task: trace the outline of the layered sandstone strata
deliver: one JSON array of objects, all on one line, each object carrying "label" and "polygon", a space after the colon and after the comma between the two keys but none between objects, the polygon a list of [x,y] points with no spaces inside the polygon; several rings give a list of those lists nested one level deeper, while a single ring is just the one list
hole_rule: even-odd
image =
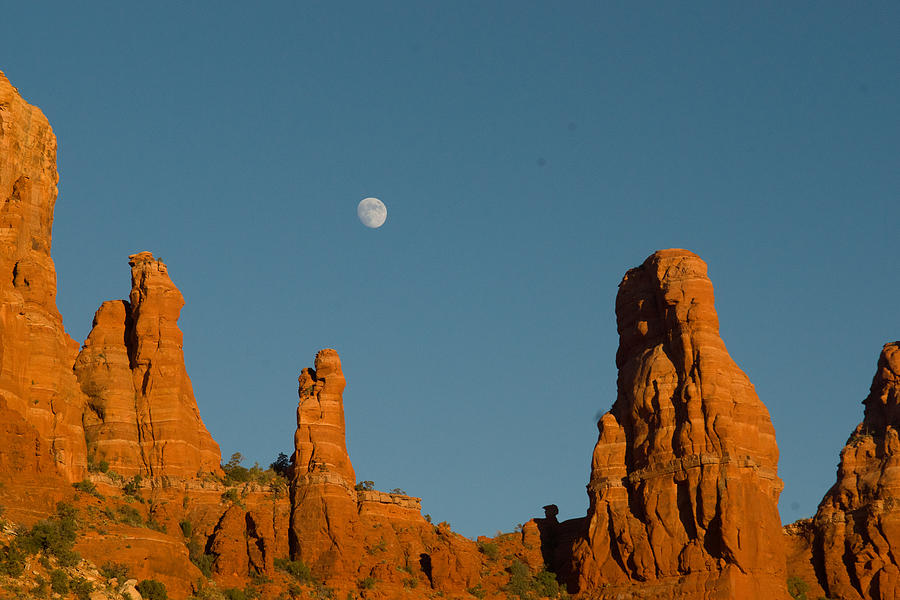
[{"label": "layered sandstone strata", "polygon": [[72,365],[79,345],[65,333],[56,303],[56,272],[50,255],[53,212],[57,194],[56,139],[47,120],[39,109],[26,103],[0,71],[0,408],[6,407],[12,420],[23,420],[16,427],[34,430],[35,441],[27,450],[42,457],[35,465],[51,461],[59,472],[70,479],[79,479],[86,470],[86,451],[81,421],[83,397],[72,373]]},{"label": "layered sandstone strata", "polygon": [[857,426],[841,453],[836,482],[822,500],[812,526],[814,530],[812,560],[828,597],[846,600],[893,600],[900,597],[900,471],[900,347],[900,342],[886,344],[881,353],[869,394],[864,401],[864,420]]},{"label": "layered sandstone strata", "polygon": [[358,518],[355,476],[346,447],[346,436],[342,394],[346,384],[337,352],[329,348],[316,353],[314,369],[304,368],[298,379],[299,395],[291,487],[291,555],[309,565],[322,576],[355,573],[355,559],[362,549],[356,530]]},{"label": "layered sandstone strata", "polygon": [[205,472],[220,473],[220,450],[202,422],[184,362],[182,333],[176,324],[185,300],[170,278],[166,265],[146,251],[130,256],[132,287],[128,301],[105,301],[95,314],[92,330],[75,362],[75,373],[88,401],[83,420],[89,455],[94,462],[106,461],[112,469],[121,474],[191,478]]},{"label": "layered sandstone strata", "polygon": [[588,491],[590,499],[587,532],[574,548],[573,585],[582,591],[601,590],[601,598],[626,593],[635,598],[786,599],[784,557],[777,500],[783,485],[776,474],[778,454],[773,426],[750,381],[730,357],[719,335],[713,292],[704,261],[687,250],[664,250],[651,255],[641,266],[626,272],[615,303],[620,342],[617,354],[618,396],[611,410],[600,419]]}]

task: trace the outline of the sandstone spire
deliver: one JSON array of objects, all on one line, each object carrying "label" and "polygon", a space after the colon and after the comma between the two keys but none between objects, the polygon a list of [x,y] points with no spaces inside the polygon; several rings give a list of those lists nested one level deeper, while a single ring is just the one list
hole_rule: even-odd
[{"label": "sandstone spire", "polygon": [[79,345],[65,333],[56,304],[56,272],[50,255],[54,205],[57,197],[56,140],[47,120],[40,110],[26,103],[0,71],[0,409],[5,407],[24,422],[18,425],[34,432],[27,434],[37,440],[27,451],[45,457],[70,479],[78,479],[84,474],[86,455],[81,419],[83,399],[71,369]]},{"label": "sandstone spire", "polygon": [[304,368],[299,377],[299,398],[291,490],[291,555],[311,566],[318,573],[334,576],[355,572],[360,545],[354,534],[358,519],[357,499],[355,489],[355,475],[347,452],[342,394],[346,383],[341,368],[340,358],[335,350],[325,349],[316,354],[314,369]]},{"label": "sandstone spire", "polygon": [[75,372],[88,400],[84,420],[90,455],[95,462],[106,461],[114,471],[124,475],[171,476],[189,478],[203,472],[219,472],[221,459],[219,449],[202,422],[185,367],[182,346],[183,336],[176,323],[185,301],[169,277],[166,265],[146,251],[130,256],[132,287],[129,301],[112,301],[103,303],[95,315],[93,327],[75,364]]},{"label": "sandstone spire", "polygon": [[830,597],[846,600],[879,600],[900,598],[900,462],[900,341],[883,346],[869,394],[863,402],[865,408],[863,421],[857,426],[841,453],[836,482],[822,500],[814,521],[815,532],[812,556],[822,585]]},{"label": "sandstone spire", "polygon": [[665,250],[654,253],[641,266],[626,273],[615,302],[620,343],[617,355],[618,396],[611,410],[598,422],[599,438],[593,453],[587,535],[574,549],[575,584],[581,591],[602,589],[609,594],[628,592],[642,598],[786,599],[781,527],[776,504],[782,485],[776,473],[778,452],[771,420],[748,378],[731,359],[719,335],[712,288],[704,261],[686,250]]}]

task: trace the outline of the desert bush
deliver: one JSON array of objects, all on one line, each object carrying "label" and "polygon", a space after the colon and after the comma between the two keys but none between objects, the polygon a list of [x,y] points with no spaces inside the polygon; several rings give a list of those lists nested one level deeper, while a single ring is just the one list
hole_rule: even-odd
[{"label": "desert bush", "polygon": [[143,525],[143,519],[140,512],[132,506],[128,506],[122,505],[115,508],[115,520],[119,523],[125,524],[130,526],[139,527]]},{"label": "desert bush", "polygon": [[192,523],[188,520],[183,520],[179,522],[179,526],[183,535],[183,537],[187,538],[191,538],[192,534]]},{"label": "desert bush", "polygon": [[212,573],[212,566],[215,558],[212,554],[207,554],[196,538],[191,538],[187,545],[189,553],[189,559],[201,572],[207,578],[211,577]]},{"label": "desert bush", "polygon": [[355,485],[355,489],[358,491],[372,491],[375,489],[373,481],[369,480],[365,480],[360,482]]},{"label": "desert bush", "polygon": [[560,587],[555,575],[543,568],[534,578],[534,589],[540,597],[557,598],[560,593]]},{"label": "desert bush", "polygon": [[69,587],[78,600],[90,600],[90,596],[94,589],[93,583],[82,577],[74,577],[69,582]]},{"label": "desert bush", "polygon": [[139,493],[141,488],[142,478],[138,473],[132,477],[122,488],[123,492],[127,495],[135,498],[141,500]]},{"label": "desert bush", "polygon": [[152,518],[151,518],[146,521],[146,527],[155,531],[161,532],[162,533],[166,533],[167,527],[162,523]]},{"label": "desert bush", "polygon": [[112,562],[108,562],[99,568],[101,573],[106,579],[117,579],[120,583],[124,583],[128,578],[128,569],[127,565]]},{"label": "desert bush", "polygon": [[375,587],[377,580],[373,577],[369,576],[360,581],[359,580],[359,584],[360,589],[371,589]]},{"label": "desert bush", "polygon": [[57,514],[52,518],[39,521],[28,531],[20,535],[14,542],[22,554],[27,556],[43,552],[56,557],[62,566],[74,566],[80,561],[80,557],[72,550],[77,535],[78,525],[76,518],[77,512],[71,505],[60,502],[57,506]]},{"label": "desert bush", "polygon": [[792,576],[787,579],[787,588],[790,595],[794,600],[807,600],[807,593],[809,590],[808,584],[800,578],[795,576]]},{"label": "desert bush", "polygon": [[64,571],[60,569],[55,569],[50,574],[50,586],[53,592],[62,595],[68,594],[69,589],[69,581],[68,577]]},{"label": "desert bush", "polygon": [[150,579],[141,581],[136,587],[137,591],[140,593],[144,600],[168,600],[167,591],[164,584],[156,580]]},{"label": "desert bush", "polygon": [[499,557],[499,548],[496,543],[487,542],[483,542],[478,544],[479,551],[483,554],[490,560],[497,560]]},{"label": "desert bush", "polygon": [[85,479],[81,481],[74,483],[73,486],[76,490],[93,495],[99,498],[103,497],[97,490],[95,485],[88,479]]},{"label": "desert bush", "polygon": [[472,587],[468,588],[467,592],[471,595],[479,599],[483,599],[486,595],[486,591],[483,589],[480,583]]},{"label": "desert bush", "polygon": [[15,578],[20,577],[24,572],[26,556],[16,544],[9,544],[0,548],[0,575],[4,575]]},{"label": "desert bush", "polygon": [[311,571],[308,566],[301,561],[292,561],[286,558],[274,558],[274,564],[275,568],[288,574],[300,583],[310,583],[314,581]]}]

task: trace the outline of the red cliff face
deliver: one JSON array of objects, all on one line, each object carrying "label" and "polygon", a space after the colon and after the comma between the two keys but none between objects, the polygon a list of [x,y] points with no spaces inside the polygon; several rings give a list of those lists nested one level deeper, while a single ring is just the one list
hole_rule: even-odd
[{"label": "red cliff face", "polygon": [[593,455],[589,494],[588,533],[574,549],[574,582],[581,591],[602,590],[600,598],[628,592],[636,598],[787,599],[780,523],[776,503],[783,485],[776,475],[778,452],[771,420],[748,378],[731,359],[719,335],[712,288],[704,261],[686,250],[664,250],[651,255],[641,266],[626,273],[615,304],[620,342],[617,358],[619,372],[617,401],[598,423],[599,437]]},{"label": "red cliff face", "polygon": [[900,341],[884,345],[865,406],[864,419],[856,428],[841,453],[836,482],[823,499],[813,522],[814,535],[812,556],[822,585],[830,597],[846,600],[894,600],[900,596],[900,460]]},{"label": "red cliff face", "polygon": [[96,313],[93,328],[76,360],[75,373],[87,399],[84,424],[89,454],[94,462],[106,461],[114,471],[124,475],[164,476],[190,478],[205,472],[220,473],[220,450],[202,423],[185,367],[182,346],[182,334],[176,323],[185,301],[169,277],[166,266],[147,251],[130,256],[132,287],[129,301],[106,301]]},{"label": "red cliff face", "polygon": [[50,255],[54,205],[57,196],[56,139],[46,119],[40,110],[26,103],[0,71],[0,410],[10,411],[8,425],[20,428],[35,440],[27,451],[34,456],[33,466],[54,464],[56,470],[70,479],[80,479],[86,468],[86,452],[81,421],[83,398],[71,370],[79,345],[65,333],[56,304],[56,272]]}]

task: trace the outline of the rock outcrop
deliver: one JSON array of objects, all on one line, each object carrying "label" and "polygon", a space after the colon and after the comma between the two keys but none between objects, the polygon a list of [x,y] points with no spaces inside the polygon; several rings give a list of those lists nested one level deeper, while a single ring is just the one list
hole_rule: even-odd
[{"label": "rock outcrop", "polygon": [[84,417],[84,427],[90,459],[96,463],[104,461],[119,474],[191,478],[205,472],[221,473],[219,448],[202,422],[185,367],[182,348],[183,336],[176,323],[185,301],[169,277],[166,265],[146,251],[130,256],[132,289],[128,301],[105,301],[95,314],[93,328],[76,360],[74,369],[87,401]]},{"label": "rock outcrop", "polygon": [[892,600],[900,598],[900,479],[900,342],[886,344],[881,353],[869,394],[863,402],[865,407],[863,420],[855,429],[841,453],[836,482],[823,498],[813,523],[815,533],[811,557],[821,583],[829,597],[845,600]]},{"label": "rock outcrop", "polygon": [[639,267],[626,272],[615,303],[620,342],[616,360],[619,371],[617,400],[598,423],[599,437],[593,453],[589,493],[588,531],[574,549],[573,587],[583,591],[600,591],[601,597],[664,598],[699,598],[740,600],[785,598],[785,562],[777,500],[783,485],[776,474],[778,454],[773,426],[749,379],[731,359],[719,334],[712,287],[704,261],[686,250],[665,250],[654,253]]},{"label": "rock outcrop", "polygon": [[464,590],[478,581],[482,560],[474,542],[452,532],[447,524],[434,526],[421,516],[419,498],[373,490],[356,490],[355,475],[347,450],[342,393],[346,384],[337,352],[328,348],[316,354],[315,369],[303,369],[299,378],[299,400],[291,485],[291,557],[309,565],[317,575],[339,588],[355,586],[357,582],[370,578],[384,586],[399,588],[422,585],[427,588],[448,591]]},{"label": "rock outcrop", "polygon": [[316,355],[314,369],[304,368],[299,377],[299,399],[291,487],[291,555],[309,565],[321,577],[330,573],[338,576],[354,573],[356,560],[361,548],[356,532],[358,518],[355,477],[346,447],[346,436],[342,394],[346,384],[337,352],[327,348]]},{"label": "rock outcrop", "polygon": [[56,272],[50,255],[53,212],[57,194],[56,139],[47,120],[40,110],[26,103],[0,71],[0,404],[8,409],[13,420],[22,420],[34,430],[37,440],[27,451],[43,457],[38,462],[45,464],[48,457],[59,472],[70,480],[81,479],[86,469],[86,451],[81,421],[83,397],[72,373],[72,365],[79,345],[64,332],[61,316],[56,306]]}]

